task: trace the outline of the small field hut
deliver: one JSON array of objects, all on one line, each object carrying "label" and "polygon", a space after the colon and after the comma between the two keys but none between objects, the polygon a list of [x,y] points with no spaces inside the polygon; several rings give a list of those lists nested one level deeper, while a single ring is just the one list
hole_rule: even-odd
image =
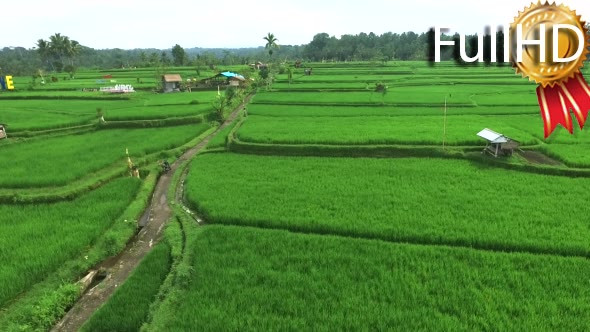
[{"label": "small field hut", "polygon": [[259,70],[263,68],[267,68],[268,66],[268,65],[261,62],[257,62],[249,65],[251,69],[254,69]]},{"label": "small field hut", "polygon": [[0,139],[2,139],[7,138],[6,129],[5,130],[5,125],[1,124],[0,125]]},{"label": "small field hut", "polygon": [[163,92],[167,93],[170,92],[176,91],[180,91],[182,80],[181,76],[178,74],[166,74],[162,76],[162,82]]},{"label": "small field hut", "polygon": [[514,150],[519,149],[520,143],[506,136],[489,129],[485,128],[476,135],[480,137],[487,141],[487,144],[482,153],[485,152],[489,153],[495,157],[497,157],[501,155],[505,156],[509,156],[513,154]]},{"label": "small field hut", "polygon": [[213,86],[226,85],[238,87],[243,85],[246,81],[244,76],[237,73],[226,71],[227,72],[222,72],[212,77],[205,79],[200,83],[204,85],[209,87]]}]

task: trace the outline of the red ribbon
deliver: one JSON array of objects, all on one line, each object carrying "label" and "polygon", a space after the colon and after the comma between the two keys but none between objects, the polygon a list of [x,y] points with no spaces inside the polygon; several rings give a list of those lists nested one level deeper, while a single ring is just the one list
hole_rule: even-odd
[{"label": "red ribbon", "polygon": [[584,126],[590,109],[590,88],[581,73],[577,73],[574,77],[565,82],[560,82],[551,87],[544,87],[540,86],[536,89],[541,112],[544,122],[544,128],[545,138],[549,137],[559,123],[573,135],[573,122],[570,114],[570,110],[574,110],[573,111],[581,130]]}]

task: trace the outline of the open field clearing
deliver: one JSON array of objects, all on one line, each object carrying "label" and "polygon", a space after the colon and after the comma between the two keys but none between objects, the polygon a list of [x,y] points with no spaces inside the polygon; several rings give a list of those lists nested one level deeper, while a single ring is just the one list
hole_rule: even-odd
[{"label": "open field clearing", "polygon": [[[206,91],[187,94],[159,95],[144,93],[138,93],[125,99],[108,100],[100,97],[104,95],[98,95],[96,99],[73,99],[55,100],[51,93],[35,93],[34,99],[14,100],[2,100],[2,94],[0,94],[0,105],[3,109],[2,120],[9,131],[39,130],[68,127],[84,124],[97,123],[97,109],[101,110],[105,120],[144,120],[201,115],[212,111],[211,100],[216,96],[216,92]],[[20,92],[16,96],[23,96]]]},{"label": "open field clearing", "polygon": [[89,123],[97,117],[93,114],[85,113],[79,114],[75,114],[67,112],[62,112],[54,110],[43,110],[27,108],[26,109],[14,107],[14,103],[11,103],[11,107],[2,108],[2,118],[6,123],[10,123],[10,127],[8,127],[11,131],[38,130],[57,128],[62,128],[72,126],[81,125]]},{"label": "open field clearing", "polygon": [[75,200],[51,204],[9,205],[0,205],[0,240],[0,305],[1,306],[35,283],[40,281],[67,260],[77,257],[92,244],[115,222],[126,222],[117,219],[134,198],[140,182],[132,178],[125,178],[110,183]]},{"label": "open field clearing", "polygon": [[[305,116],[310,117],[344,117],[367,116],[408,116],[437,115],[442,118],[444,111],[444,105],[434,106],[397,106],[383,105],[361,106],[340,106],[318,105],[284,105],[262,104],[250,104],[248,107],[248,114],[269,116],[286,117],[292,116],[297,117]],[[465,107],[449,107],[447,110],[447,115],[519,115],[524,114],[539,115],[539,110],[531,106],[527,107],[511,106],[513,107],[495,106],[471,106]]]},{"label": "open field clearing", "polygon": [[[435,243],[500,250],[537,252],[586,256],[590,256],[589,231],[586,215],[590,212],[590,207],[584,203],[586,188],[590,180],[533,174],[481,166],[467,161],[423,158],[377,159],[266,157],[223,153],[201,155],[194,160],[186,188],[189,202],[212,223],[233,224],[288,229],[300,231],[423,243]],[[556,199],[570,204],[556,206]],[[576,213],[570,212],[569,206],[576,206]],[[496,199],[501,192],[502,200]],[[555,193],[548,197],[547,192]]]},{"label": "open field clearing", "polygon": [[369,90],[362,92],[348,92],[344,93],[334,92],[309,92],[291,93],[284,91],[259,93],[253,101],[254,103],[269,104],[286,104],[305,105],[309,104],[348,105],[378,105],[382,104],[403,106],[422,105],[443,105],[446,95],[450,106],[487,106],[492,105],[515,106],[538,106],[534,86],[506,86],[500,85],[483,89],[479,86],[437,86],[425,85],[393,88],[384,96],[380,93]]},{"label": "open field clearing", "polygon": [[[577,128],[572,136],[561,127],[546,140],[534,85],[516,74],[510,66],[459,66],[448,61],[431,67],[422,61],[395,61],[302,63],[299,69],[291,58],[268,54],[261,50],[270,71],[249,69],[250,58],[226,53],[223,62],[243,65],[215,65],[203,54],[186,67],[158,65],[151,68],[99,70],[79,70],[72,80],[67,73],[45,75],[43,86],[40,77],[15,77],[16,91],[0,91],[0,123],[7,126],[8,139],[0,139],[0,311],[0,331],[74,330],[90,331],[295,330],[460,330],[583,331],[590,323],[590,239],[588,192],[590,181],[590,134]],[[481,153],[487,142],[475,134],[487,127],[519,142],[510,157],[497,158]],[[188,92],[156,93],[163,72],[182,75],[182,79],[172,78],[172,90],[185,89],[190,78],[209,79]],[[132,84],[136,93],[108,94],[93,90],[117,84]],[[141,171],[139,180],[129,177],[125,149]],[[77,281],[93,270],[99,275],[85,292]],[[232,77],[240,89],[227,88],[231,76],[225,70],[246,75],[244,80]],[[165,159],[172,164],[167,170],[158,163]]]},{"label": "open field clearing", "polygon": [[[156,83],[159,78],[152,68],[141,68],[137,69],[116,69],[100,71],[88,70],[90,71],[81,71],[76,74],[74,79],[69,78],[66,73],[61,74],[56,74],[46,77],[47,84],[41,84],[41,79],[38,78],[34,87],[35,90],[52,92],[56,91],[79,90],[86,88],[96,88],[102,86],[107,86],[117,84],[132,84],[134,88],[148,91],[156,88]],[[179,67],[177,68],[169,68],[169,70],[188,78],[197,77],[195,70],[187,67]],[[31,81],[31,77],[15,77],[14,82],[17,86],[28,87]],[[205,70],[201,70],[201,78],[215,75],[215,71]],[[58,82],[51,82],[51,76],[57,77]],[[103,77],[109,75],[112,77],[107,78]]]},{"label": "open field clearing", "polygon": [[102,130],[84,134],[63,136],[45,139],[39,138],[27,142],[12,144],[0,147],[0,152],[3,158],[0,159],[0,187],[9,188],[60,186],[120,161],[122,170],[127,167],[125,149],[129,149],[130,157],[135,158],[149,154],[178,147],[196,137],[209,128],[208,123],[173,127],[141,129],[124,129]]},{"label": "open field clearing", "polygon": [[590,318],[589,291],[587,285],[590,266],[585,259],[523,254],[490,253],[458,248],[407,245],[327,236],[295,234],[281,231],[236,227],[208,226],[194,241],[193,282],[185,289],[181,288],[181,296],[174,311],[161,313],[164,323],[158,327],[168,330],[192,330],[196,326],[203,330],[363,330],[367,329],[386,330],[394,327],[403,330],[485,330],[491,328],[503,330],[584,330]]},{"label": "open field clearing", "polygon": [[204,102],[203,104],[193,105],[164,105],[144,106],[115,109],[103,112],[106,121],[115,120],[113,121],[122,120],[139,120],[160,119],[164,119],[176,117],[202,115],[213,111],[210,103]]},{"label": "open field clearing", "polygon": [[[237,136],[241,141],[260,143],[287,144],[346,144],[350,145],[361,144],[365,145],[378,144],[410,144],[441,145],[443,138],[443,120],[441,116],[391,116],[327,117],[267,117],[250,115],[237,132]],[[542,127],[542,121],[538,115],[520,115],[496,117],[492,116],[462,115],[462,116],[447,116],[446,143],[450,145],[466,145],[481,146],[481,139],[474,135],[482,128],[489,126],[519,141],[523,144],[534,144],[538,141],[532,134]]]},{"label": "open field clearing", "polygon": [[111,100],[119,101],[126,100],[130,100],[131,96],[106,94],[99,92],[86,92],[71,90],[60,91],[49,92],[41,91],[18,91],[18,93],[0,93],[0,101],[2,102],[10,100],[98,100],[96,101]]},{"label": "open field clearing", "polygon": [[543,149],[548,155],[552,156],[561,160],[568,165],[574,167],[581,167],[590,168],[590,143],[589,145],[586,140],[584,143],[576,144],[550,144],[543,147]]}]

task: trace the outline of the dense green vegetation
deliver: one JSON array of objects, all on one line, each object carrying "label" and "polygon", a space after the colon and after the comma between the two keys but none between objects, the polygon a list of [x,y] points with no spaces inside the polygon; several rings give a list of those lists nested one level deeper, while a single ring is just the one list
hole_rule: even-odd
[{"label": "dense green vegetation", "polygon": [[227,143],[229,133],[234,129],[239,120],[239,116],[238,118],[233,121],[233,122],[223,129],[219,131],[215,137],[211,140],[207,146],[208,149],[222,148],[226,148],[225,147]]},{"label": "dense green vegetation", "polygon": [[[170,94],[137,93],[132,96],[110,99],[108,95],[89,92],[81,93],[67,91],[59,92],[62,98],[56,101],[56,93],[42,92],[20,92],[16,94],[0,94],[0,104],[3,110],[1,122],[6,125],[9,133],[27,130],[31,131],[74,126],[84,124],[96,124],[98,120],[97,110],[100,110],[106,121],[164,119],[169,118],[202,115],[212,111],[210,101],[217,93],[213,91],[206,91],[190,93]],[[22,97],[23,99],[14,100],[10,98]]]},{"label": "dense green vegetation", "polygon": [[498,254],[466,249],[398,244],[325,236],[295,234],[281,231],[234,227],[208,226],[194,241],[193,280],[183,293],[175,308],[162,317],[167,323],[160,326],[168,330],[188,331],[198,327],[203,330],[362,330],[367,329],[386,330],[393,327],[403,330],[484,330],[489,329],[512,330],[583,330],[590,319],[588,299],[590,295],[587,285],[590,268],[585,259],[517,254]]},{"label": "dense green vegetation", "polygon": [[525,144],[535,144],[538,140],[530,133],[535,133],[542,125],[542,120],[536,115],[522,115],[500,116],[477,115],[449,116],[446,120],[446,135],[443,135],[443,116],[401,116],[315,117],[277,117],[249,116],[246,122],[240,127],[237,136],[240,140],[261,143],[294,144],[423,144],[441,145],[444,136],[448,145],[468,145],[481,146],[481,139],[474,134],[478,133],[475,128],[483,128],[489,126]]},{"label": "dense green vegetation", "polygon": [[98,310],[86,323],[80,331],[138,331],[147,317],[150,304],[153,302],[161,284],[169,271],[171,262],[170,251],[170,247],[165,243],[160,243],[147,255],[129,278],[113,295],[109,301]]},{"label": "dense green vegetation", "polygon": [[[365,106],[319,105],[285,105],[263,104],[251,104],[248,109],[250,115],[256,115],[282,117],[344,117],[367,116],[412,116],[437,115],[442,117],[444,110],[444,105],[430,106],[400,106],[378,105]],[[538,110],[534,107],[518,107],[476,106],[471,107],[449,107],[446,114],[450,116],[457,115],[522,115],[526,114],[533,115],[538,115]]]},{"label": "dense green vegetation", "polygon": [[590,167],[590,144],[587,144],[587,140],[582,143],[578,144],[551,144],[544,146],[543,150],[549,155],[561,160],[568,165],[575,167],[584,167],[586,168]]},{"label": "dense green vegetation", "polygon": [[[585,156],[590,142],[586,129],[571,135],[560,128],[546,141],[533,85],[515,75],[510,67],[459,67],[447,62],[429,68],[424,62],[316,63],[294,69],[290,63],[272,65],[269,79],[251,82],[260,88],[244,115],[216,134],[206,147],[217,152],[199,155],[190,164],[187,182],[181,182],[182,165],[173,177],[167,196],[174,214],[158,246],[82,330],[263,330],[386,329],[394,326],[409,330],[583,330],[588,321],[587,260],[590,255],[586,194],[590,162]],[[152,67],[77,71],[73,76],[52,73],[58,81],[16,77],[18,92],[0,92],[0,123],[6,123],[10,139],[0,141],[0,222],[4,237],[0,245],[0,277],[0,330],[48,330],[80,295],[74,281],[106,257],[120,252],[136,229],[136,219],[150,197],[159,173],[158,159],[171,160],[217,128],[218,124],[243,95],[217,113],[218,89],[170,94],[154,94],[161,72],[180,73],[184,79],[209,77],[226,68],[257,78],[256,72],[244,66],[211,67],[176,45],[173,59],[153,61],[149,53],[141,62]],[[486,143],[474,134],[487,127],[519,140],[524,149],[538,152],[497,159],[478,153]],[[132,84],[139,91],[121,96],[81,90],[116,84]],[[127,170],[125,148],[142,169],[142,181],[121,177]],[[273,47],[269,36],[265,57],[278,58],[285,50]],[[328,38],[329,45],[314,44],[319,53],[344,42]],[[186,201],[177,203],[176,186],[182,184]],[[164,60],[180,65],[199,60],[190,67],[164,67]],[[313,68],[313,75],[304,75],[304,68]],[[198,212],[194,216],[184,205]]]},{"label": "dense green vegetation", "polygon": [[85,249],[92,244],[114,223],[124,223],[128,221],[117,219],[134,199],[139,183],[138,179],[124,178],[110,183],[73,201],[68,201],[52,204],[0,205],[0,225],[2,229],[0,236],[0,260],[3,262],[0,267],[0,307],[35,283],[40,281],[66,261],[78,256]]},{"label": "dense green vegetation", "polygon": [[[590,255],[586,217],[590,211],[584,203],[587,180],[534,174],[473,165],[469,161],[421,158],[375,159],[268,157],[231,154],[205,154],[196,158],[190,172],[187,191],[189,202],[211,222],[255,226],[423,243],[437,243],[503,250],[520,250],[586,256]],[[577,207],[575,213],[569,213],[569,206],[555,204],[556,197]],[[264,199],[252,201],[260,193],[264,193]],[[557,196],[547,196],[551,191]]]},{"label": "dense green vegetation", "polygon": [[0,161],[0,186],[5,187],[38,187],[62,185],[113,164],[119,162],[122,169],[127,168],[125,150],[129,149],[130,157],[135,158],[152,153],[177,147],[189,141],[209,128],[209,124],[199,124],[165,128],[100,130],[95,132],[77,135],[71,135],[45,139],[38,138],[30,142],[11,144],[0,148],[3,157]]},{"label": "dense green vegetation", "polygon": [[[72,306],[81,294],[81,287],[75,282],[103,260],[120,252],[137,230],[138,219],[148,204],[159,173],[158,160],[165,159],[171,161],[212,131],[215,124],[210,122],[211,100],[217,96],[217,91],[197,91],[190,93],[159,94],[149,91],[156,88],[156,79],[160,74],[150,70],[129,72],[114,70],[110,72],[86,71],[77,73],[76,79],[54,74],[45,75],[45,84],[40,84],[41,78],[15,77],[16,91],[0,91],[0,123],[6,126],[9,138],[0,140],[0,194],[3,203],[0,207],[1,240],[0,251],[0,294],[0,331],[48,331]],[[153,281],[149,291],[143,286],[134,289],[131,284],[121,291],[135,294],[139,288],[145,291],[142,307],[135,301],[129,304],[136,310],[135,315],[115,308],[125,319],[117,319],[123,329],[135,329],[145,320],[149,306],[169,268],[158,256],[157,262],[144,268],[142,282]],[[140,90],[132,94],[116,95],[82,90],[115,84],[132,84]],[[141,181],[127,176],[126,148],[135,164],[140,167]],[[182,68],[181,74],[190,77],[195,68]],[[101,78],[108,73],[114,78],[112,82]],[[159,276],[153,274],[155,266],[161,268]],[[214,75],[213,71],[203,71],[202,75]]]}]

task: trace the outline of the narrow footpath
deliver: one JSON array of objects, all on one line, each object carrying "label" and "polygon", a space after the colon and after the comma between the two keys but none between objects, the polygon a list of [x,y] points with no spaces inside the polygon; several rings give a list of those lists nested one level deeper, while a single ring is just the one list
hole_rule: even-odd
[{"label": "narrow footpath", "polygon": [[99,266],[109,272],[107,277],[97,285],[93,287],[83,294],[73,307],[69,311],[55,326],[51,331],[77,331],[103,303],[107,302],[118,286],[122,285],[146,255],[160,241],[165,224],[173,216],[168,203],[167,194],[174,174],[180,165],[194,157],[199,152],[205,148],[212,138],[216,136],[220,131],[230,125],[244,107],[250,101],[252,94],[245,98],[244,102],[234,109],[221,126],[195,146],[188,150],[171,165],[171,171],[161,176],[157,182],[151,202],[140,219],[140,224],[146,224],[120,254],[105,261]]}]

